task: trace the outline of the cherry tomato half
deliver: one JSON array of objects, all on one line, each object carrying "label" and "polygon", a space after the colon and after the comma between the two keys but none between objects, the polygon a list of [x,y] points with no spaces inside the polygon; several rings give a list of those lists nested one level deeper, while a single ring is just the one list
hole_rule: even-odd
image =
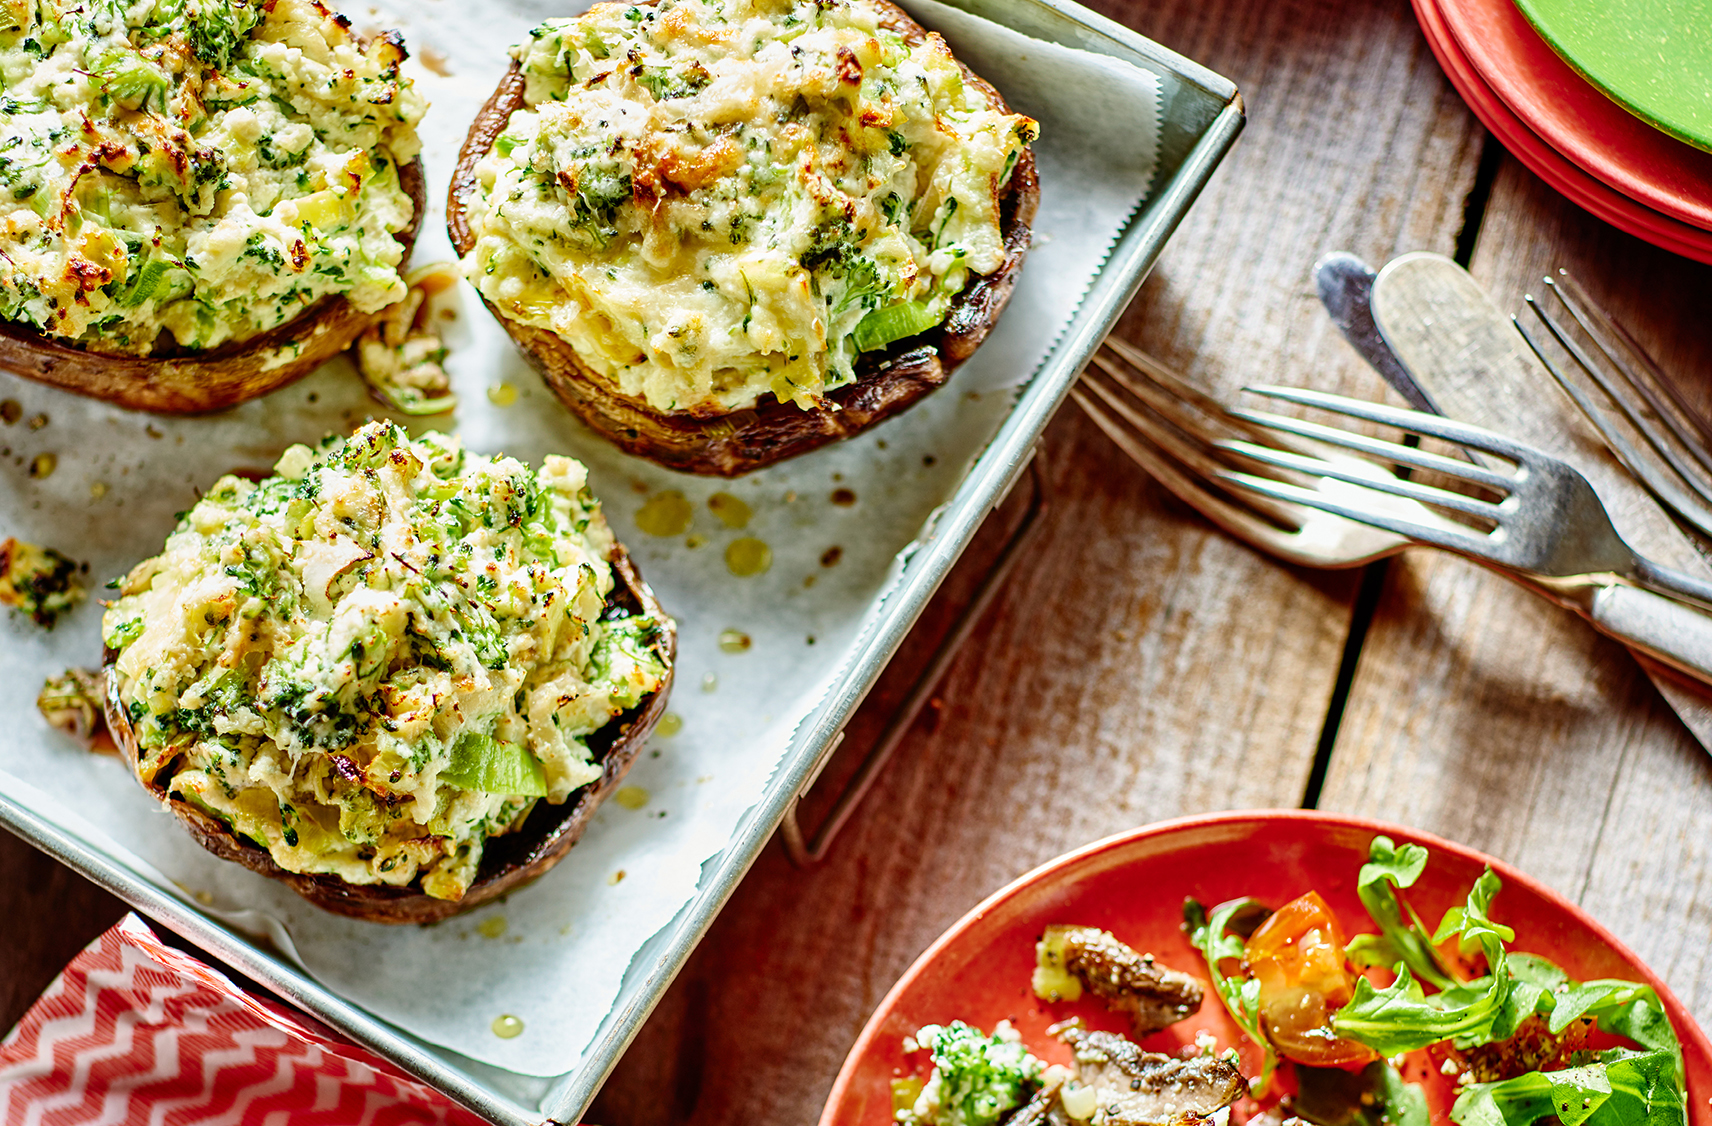
[{"label": "cherry tomato half", "polygon": [[1244,961],[1258,983],[1261,1027],[1281,1057],[1314,1066],[1362,1066],[1376,1058],[1376,1053],[1365,1045],[1335,1036],[1331,1018],[1353,995],[1354,981],[1345,961],[1345,937],[1336,918],[1318,893],[1310,892],[1281,907],[1254,932],[1247,944]]}]

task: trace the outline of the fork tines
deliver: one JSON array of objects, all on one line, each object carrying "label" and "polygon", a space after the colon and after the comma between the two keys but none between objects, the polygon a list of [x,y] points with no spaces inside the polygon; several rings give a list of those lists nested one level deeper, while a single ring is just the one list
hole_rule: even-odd
[{"label": "fork tines", "polygon": [[[1339,496],[1238,472],[1225,471],[1221,479],[1275,499],[1301,504],[1368,523],[1426,543],[1487,556],[1489,530],[1442,518],[1421,508],[1408,509],[1384,502],[1387,496],[1469,516],[1496,529],[1509,509],[1504,499],[1490,501],[1394,476],[1379,465],[1354,459],[1333,461],[1300,455],[1242,441],[1222,441],[1219,446],[1258,462],[1357,487]],[[1435,415],[1310,390],[1275,386],[1250,386],[1245,391],[1380,424],[1488,453],[1521,466],[1538,463],[1544,455],[1497,433]],[[1508,497],[1516,491],[1516,475],[1413,447],[1291,417],[1236,408],[1230,413],[1259,427],[1282,432],[1410,468],[1428,470]]]},{"label": "fork tines", "polygon": [[[1712,537],[1712,454],[1706,447],[1712,439],[1712,425],[1692,408],[1640,345],[1566,273],[1559,269],[1557,278],[1543,278],[1546,288],[1592,344],[1587,349],[1529,293],[1524,298],[1530,310],[1573,363],[1619,411],[1628,429],[1595,403],[1591,395],[1573,379],[1519,318],[1514,323],[1537,357],[1626,468],[1663,503],[1703,534]],[[1655,456],[1648,457],[1629,435],[1638,432]]]},{"label": "fork tines", "polygon": [[[1306,389],[1264,385],[1244,388],[1248,392],[1375,422],[1422,436],[1433,437],[1518,462],[1530,449],[1500,434],[1432,414],[1389,406]],[[1402,465],[1465,479],[1496,489],[1508,490],[1511,476],[1459,459],[1449,458],[1420,449],[1298,419],[1238,408],[1230,414],[1271,430],[1278,430],[1378,457]]]},{"label": "fork tines", "polygon": [[1231,417],[1221,403],[1195,388],[1155,358],[1114,336],[1107,339],[1070,393],[1077,405],[1132,459],[1179,498],[1240,537],[1269,539],[1298,529],[1301,514],[1289,506],[1249,494],[1210,487],[1213,478],[1229,466],[1213,444],[1219,437],[1246,432],[1258,438],[1264,431],[1250,431]]},{"label": "fork tines", "polygon": [[[1182,500],[1238,538],[1289,562],[1320,568],[1356,567],[1401,551],[1413,539],[1478,553],[1477,541],[1490,538],[1414,499],[1421,486],[1402,486],[1387,469],[1348,450],[1391,453],[1367,439],[1324,428],[1250,412],[1235,412],[1193,387],[1156,360],[1119,339],[1110,337],[1070,393],[1078,405],[1129,457]],[[1434,455],[1406,448],[1393,459],[1433,469],[1441,464]],[[1492,489],[1490,470],[1455,462],[1454,471]],[[1486,509],[1476,507],[1463,515],[1490,519]],[[1503,443],[1494,435],[1485,444]]]}]

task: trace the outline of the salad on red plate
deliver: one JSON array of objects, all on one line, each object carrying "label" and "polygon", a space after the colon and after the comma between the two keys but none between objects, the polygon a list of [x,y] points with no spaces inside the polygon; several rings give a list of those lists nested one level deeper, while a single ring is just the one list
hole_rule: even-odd
[{"label": "salad on red plate", "polygon": [[1584,1126],[1684,1126],[1688,1119],[1681,1047],[1656,991],[1644,983],[1614,979],[1576,981],[1547,958],[1514,949],[1518,936],[1490,913],[1502,881],[1489,867],[1431,930],[1404,896],[1427,868],[1428,849],[1376,835],[1357,879],[1357,896],[1378,931],[1346,937],[1347,923],[1311,888],[1276,908],[1249,897],[1206,907],[1192,898],[1183,903],[1184,924],[1213,992],[1258,1052],[1259,1066],[1243,1075],[1238,1051],[1205,1032],[1178,1052],[1151,1051],[1138,1042],[1199,1010],[1205,990],[1198,979],[1136,951],[1111,933],[1087,926],[1049,925],[1037,941],[1032,993],[1049,1004],[1075,1001],[1085,990],[1130,1019],[1131,1035],[1087,1030],[1074,1018],[1047,1030],[1071,1049],[1073,1065],[1049,1065],[1034,1055],[1006,1021],[989,1033],[959,1022],[923,1027],[903,1043],[928,1072],[893,1079],[893,1119],[904,1126],[1224,1126],[1229,1122],[1327,1126],[1425,1126],[1444,1113],[1459,1126]]}]

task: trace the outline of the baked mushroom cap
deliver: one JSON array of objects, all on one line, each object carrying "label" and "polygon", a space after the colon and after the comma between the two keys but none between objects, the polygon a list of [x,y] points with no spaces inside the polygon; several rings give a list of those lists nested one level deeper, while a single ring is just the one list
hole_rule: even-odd
[{"label": "baked mushroom cap", "polygon": [[[300,378],[343,351],[383,313],[362,313],[342,296],[327,296],[292,320],[258,336],[205,351],[163,349],[148,356],[113,355],[86,350],[21,325],[0,321],[0,369],[125,408],[168,414],[194,414],[222,410],[264,395]],[[399,183],[415,205],[410,225],[393,236],[402,246],[401,273],[409,258],[426,204],[425,180],[419,158],[399,167]]]},{"label": "baked mushroom cap", "polygon": [[[510,320],[489,302],[487,306],[568,409],[590,427],[623,450],[680,471],[727,477],[737,476],[855,434],[911,406],[941,385],[981,344],[1009,300],[1030,241],[1031,224],[1038,206],[1039,186],[1031,148],[1024,148],[998,198],[1005,257],[1001,267],[987,275],[976,275],[955,299],[941,325],[860,357],[855,382],[826,394],[827,404],[805,410],[764,393],[756,407],[708,420],[683,412],[663,412],[618,393],[611,383],[585,363],[567,341],[550,331]],[[456,253],[465,256],[477,241],[468,221],[468,203],[477,190],[476,167],[525,100],[521,65],[514,61],[468,131],[448,192],[448,231]],[[881,24],[913,46],[924,41],[928,32],[889,0],[872,0],[882,13]],[[965,84],[981,91],[996,111],[1011,112],[1000,93],[958,60]]]},{"label": "baked mushroom cap", "polygon": [[[600,803],[617,788],[664,711],[672,683],[673,664],[669,659],[664,681],[656,691],[586,739],[603,775],[557,806],[539,800],[520,826],[511,832],[487,838],[476,879],[458,901],[431,897],[415,885],[354,884],[333,875],[293,873],[278,865],[266,849],[239,835],[230,825],[169,792],[173,766],[163,769],[143,787],[165,806],[209,852],[284,883],[316,905],[342,915],[388,924],[429,924],[471,910],[542,875],[564,857],[581,836]],[[616,543],[607,557],[617,581],[606,601],[607,613],[647,615],[660,623],[661,642],[669,658],[675,656],[676,628],[621,546]],[[111,651],[106,655],[106,721],[125,761],[135,770],[140,756],[134,731],[120,699]]]}]

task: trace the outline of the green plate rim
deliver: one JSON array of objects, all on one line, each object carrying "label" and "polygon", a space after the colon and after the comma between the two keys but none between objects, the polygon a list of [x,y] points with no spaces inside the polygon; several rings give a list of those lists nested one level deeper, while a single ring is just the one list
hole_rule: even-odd
[{"label": "green plate rim", "polygon": [[1696,148],[1712,152],[1712,119],[1707,122],[1704,135],[1695,132],[1676,121],[1659,115],[1657,111],[1627,94],[1587,68],[1552,29],[1552,17],[1537,11],[1538,0],[1499,0],[1499,2],[1513,2],[1545,42],[1579,75],[1601,93],[1650,126]]}]

